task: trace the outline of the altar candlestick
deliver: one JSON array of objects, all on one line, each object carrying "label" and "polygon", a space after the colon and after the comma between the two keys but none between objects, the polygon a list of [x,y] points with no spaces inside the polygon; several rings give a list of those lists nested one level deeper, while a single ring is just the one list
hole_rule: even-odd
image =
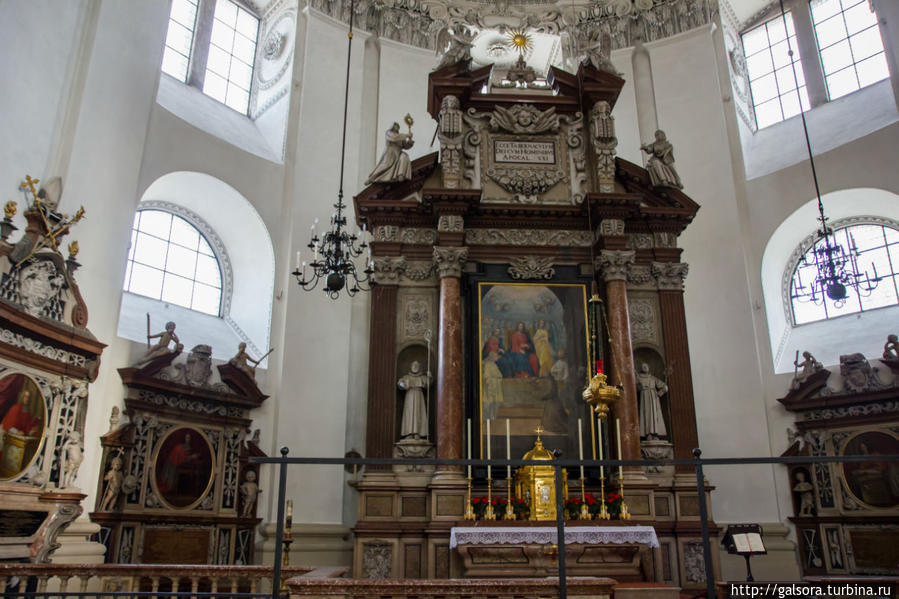
[{"label": "altar candlestick", "polygon": [[[469,462],[472,458],[471,425],[471,418],[467,418],[467,457]],[[472,475],[471,470],[471,466],[470,462],[468,463],[467,470],[467,478],[471,479]]]},{"label": "altar candlestick", "polygon": [[[599,460],[602,461],[603,459],[602,426],[602,421],[597,418],[597,443],[599,450]],[[600,479],[604,478],[604,466],[600,463]]]},{"label": "altar candlestick", "polygon": [[582,426],[582,419],[578,418],[578,428],[579,448],[579,460],[581,461],[580,470],[580,476],[582,480],[584,477],[583,454]]},{"label": "altar candlestick", "polygon": [[[616,418],[616,427],[617,445],[618,459],[622,460],[621,442],[620,423],[620,419]],[[618,469],[619,479],[623,479],[623,467],[619,463]]]},{"label": "altar candlestick", "polygon": [[301,266],[301,252],[297,250],[296,257],[296,270],[299,271]]},{"label": "altar candlestick", "polygon": [[[506,436],[507,456],[507,460],[511,460],[510,429],[510,420],[508,417],[506,420]],[[511,479],[511,465],[507,465],[507,479]]]},{"label": "altar candlestick", "polygon": [[291,538],[292,534],[292,507],[293,505],[292,500],[288,499],[286,502],[285,527],[285,532],[284,536],[287,538]]},{"label": "altar candlestick", "polygon": [[[490,421],[488,418],[486,421],[486,449],[487,447],[486,455],[488,462],[491,458],[491,442]],[[491,474],[492,468],[488,463],[487,468],[487,479],[490,480],[491,478]]]}]

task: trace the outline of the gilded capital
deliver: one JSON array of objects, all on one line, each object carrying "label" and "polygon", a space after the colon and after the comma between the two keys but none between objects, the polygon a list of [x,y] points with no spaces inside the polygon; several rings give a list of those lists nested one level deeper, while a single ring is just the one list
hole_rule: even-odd
[{"label": "gilded capital", "polygon": [[653,262],[651,268],[653,275],[656,279],[659,290],[671,290],[678,291],[683,290],[684,282],[690,266],[686,263]]},{"label": "gilded capital", "polygon": [[606,282],[619,280],[626,281],[628,272],[635,261],[635,250],[602,250],[595,261],[594,267],[602,274],[603,278]]},{"label": "gilded capital", "polygon": [[374,257],[374,281],[380,285],[397,285],[405,271],[407,266],[405,258],[401,256],[399,257]]},{"label": "gilded capital", "polygon": [[461,277],[462,269],[467,259],[468,251],[468,247],[445,247],[435,246],[433,252],[433,258],[439,277]]}]

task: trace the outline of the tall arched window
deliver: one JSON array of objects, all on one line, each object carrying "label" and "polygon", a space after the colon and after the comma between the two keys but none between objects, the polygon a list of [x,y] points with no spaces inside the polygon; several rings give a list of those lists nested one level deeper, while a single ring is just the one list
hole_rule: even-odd
[{"label": "tall arched window", "polygon": [[814,249],[822,245],[824,241],[818,241],[805,248],[793,271],[790,289],[790,298],[794,325],[802,324],[899,304],[899,230],[891,225],[876,223],[850,225],[835,229],[834,240],[845,248],[858,248],[858,271],[867,273],[871,279],[878,278],[879,282],[872,292],[859,294],[856,289],[848,288],[848,294],[844,301],[836,301],[820,294],[813,300],[809,293],[810,285],[816,275]]},{"label": "tall arched window", "polygon": [[215,316],[220,316],[222,295],[222,275],[219,262],[209,243],[200,231],[185,219],[161,210],[144,209],[136,212],[134,221],[123,289],[127,291]]}]

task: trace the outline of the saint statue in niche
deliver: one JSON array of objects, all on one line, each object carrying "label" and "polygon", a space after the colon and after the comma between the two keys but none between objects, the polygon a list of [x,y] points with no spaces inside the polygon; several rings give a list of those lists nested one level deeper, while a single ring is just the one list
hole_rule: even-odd
[{"label": "saint statue in niche", "polygon": [[401,133],[399,124],[395,122],[386,133],[386,148],[378,163],[365,181],[365,186],[378,182],[382,183],[403,181],[411,179],[411,163],[408,155],[403,150],[410,149],[414,144],[411,131],[405,134]]},{"label": "saint statue in niche", "polygon": [[415,439],[427,438],[429,429],[427,409],[425,403],[424,389],[430,386],[432,378],[430,373],[422,373],[419,361],[413,361],[410,367],[410,372],[399,379],[397,383],[398,387],[406,392],[404,402],[401,425],[401,438],[411,437]]},{"label": "saint statue in niche", "polygon": [[191,428],[183,427],[172,430],[160,444],[154,467],[155,485],[161,498],[173,507],[187,508],[203,497],[212,481],[213,471],[213,461],[212,452],[208,443],[199,431]]},{"label": "saint statue in niche", "polygon": [[7,480],[15,477],[28,468],[38,449],[44,432],[46,416],[43,398],[35,383],[23,374],[13,374],[0,379],[0,480]]},{"label": "saint statue in niche", "polygon": [[653,438],[667,437],[667,431],[665,423],[660,398],[668,392],[668,388],[665,382],[651,374],[649,365],[642,362],[640,372],[637,376],[637,386],[639,398],[640,433],[642,437]]}]

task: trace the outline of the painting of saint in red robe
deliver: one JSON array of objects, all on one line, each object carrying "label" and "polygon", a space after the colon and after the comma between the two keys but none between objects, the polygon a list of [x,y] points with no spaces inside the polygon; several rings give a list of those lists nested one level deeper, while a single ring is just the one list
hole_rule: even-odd
[{"label": "painting of saint in red robe", "polygon": [[12,374],[0,379],[0,480],[8,480],[16,477],[29,466],[38,451],[45,427],[46,414],[43,396],[34,381],[22,374]]},{"label": "painting of saint in red robe", "polygon": [[154,466],[155,485],[161,499],[175,508],[184,508],[191,507],[205,496],[213,481],[213,455],[210,445],[203,434],[193,428],[181,427],[173,430],[161,441]]}]

